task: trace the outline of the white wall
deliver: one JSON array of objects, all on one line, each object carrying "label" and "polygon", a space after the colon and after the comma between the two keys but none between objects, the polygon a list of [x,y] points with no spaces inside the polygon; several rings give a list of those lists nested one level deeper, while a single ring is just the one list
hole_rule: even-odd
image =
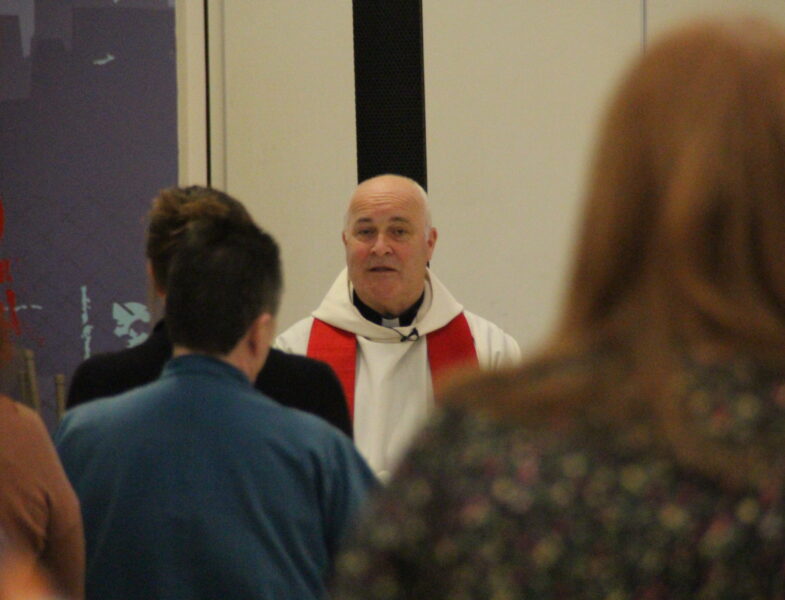
[{"label": "white wall", "polygon": [[722,14],[729,15],[747,14],[761,16],[771,19],[785,26],[785,0],[691,0],[687,1],[659,0],[647,0],[648,13],[647,18],[647,31],[650,39],[654,36],[686,19],[697,16]]},{"label": "white wall", "polygon": [[624,63],[641,49],[641,5],[627,0],[562,0],[558,2],[452,1],[426,0],[423,4],[429,190],[441,236],[433,267],[466,307],[500,324],[526,348],[536,344],[551,326],[557,307],[569,254],[587,153],[595,122],[609,86]]},{"label": "white wall", "polygon": [[[218,169],[212,182],[244,202],[260,224],[272,233],[282,247],[286,288],[279,320],[281,330],[313,309],[344,261],[340,236],[345,199],[356,182],[352,8],[351,1],[232,0],[223,4],[223,73],[219,75],[225,83],[225,128],[223,165],[219,153],[212,157]],[[213,118],[216,136],[220,136],[220,114]]]},{"label": "white wall", "polygon": [[[510,2],[506,0],[423,0],[426,118],[429,189],[436,224],[441,233],[432,266],[466,307],[502,325],[527,349],[535,345],[549,329],[557,312],[577,218],[586,164],[603,104],[624,65],[641,50],[645,39],[695,13],[754,11],[785,22],[785,0],[560,0],[556,2]],[[279,325],[282,329],[314,309],[343,263],[340,233],[343,210],[356,181],[352,22],[351,0],[230,0],[209,0],[210,27],[213,182],[246,203],[260,223],[275,235],[282,247],[287,284]]]}]

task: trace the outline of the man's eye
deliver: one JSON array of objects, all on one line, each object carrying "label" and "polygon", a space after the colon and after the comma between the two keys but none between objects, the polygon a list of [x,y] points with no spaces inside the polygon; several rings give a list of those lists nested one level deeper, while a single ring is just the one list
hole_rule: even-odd
[{"label": "man's eye", "polygon": [[404,228],[397,228],[393,230],[393,235],[397,237],[401,237],[405,236],[408,232],[409,231]]}]

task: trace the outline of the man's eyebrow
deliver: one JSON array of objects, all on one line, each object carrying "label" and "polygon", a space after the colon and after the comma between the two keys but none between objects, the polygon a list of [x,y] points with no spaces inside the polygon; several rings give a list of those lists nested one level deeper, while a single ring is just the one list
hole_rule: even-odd
[{"label": "man's eyebrow", "polygon": [[[354,226],[358,225],[375,224],[374,218],[369,217],[359,217],[351,223]],[[411,220],[405,217],[399,216],[394,216],[389,219],[389,222],[394,223],[410,224]]]}]

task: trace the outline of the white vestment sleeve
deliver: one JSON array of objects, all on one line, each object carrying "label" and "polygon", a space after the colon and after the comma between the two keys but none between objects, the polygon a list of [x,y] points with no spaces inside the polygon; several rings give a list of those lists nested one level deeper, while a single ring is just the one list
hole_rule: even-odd
[{"label": "white vestment sleeve", "polygon": [[516,341],[493,323],[468,311],[464,311],[468,323],[475,342],[479,365],[483,369],[499,369],[517,364],[521,358],[520,348]]}]

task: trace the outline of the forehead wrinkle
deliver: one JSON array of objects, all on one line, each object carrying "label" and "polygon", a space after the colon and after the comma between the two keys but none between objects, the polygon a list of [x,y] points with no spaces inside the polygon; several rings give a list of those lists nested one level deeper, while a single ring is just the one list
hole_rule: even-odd
[{"label": "forehead wrinkle", "polygon": [[395,215],[388,218],[383,216],[378,218],[370,216],[360,216],[356,218],[351,222],[354,224],[363,223],[371,223],[382,222],[397,223],[412,224],[412,219],[402,216]]}]

